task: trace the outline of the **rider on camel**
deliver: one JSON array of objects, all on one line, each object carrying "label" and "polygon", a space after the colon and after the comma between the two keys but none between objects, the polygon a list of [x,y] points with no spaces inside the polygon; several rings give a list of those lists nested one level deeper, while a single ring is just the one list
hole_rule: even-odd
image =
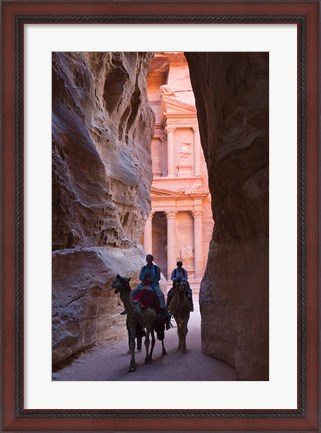
[{"label": "rider on camel", "polygon": [[167,306],[168,308],[174,288],[180,281],[185,282],[185,293],[191,305],[191,311],[194,311],[193,302],[192,291],[189,284],[188,279],[188,275],[186,269],[182,267],[183,265],[182,261],[177,261],[177,268],[174,269],[171,274],[171,279],[173,282],[173,286],[169,291],[167,295]]},{"label": "rider on camel", "polygon": [[[146,257],[146,265],[142,267],[140,274],[140,278],[141,282],[136,288],[131,291],[130,295],[133,299],[134,296],[142,287],[147,286],[152,287],[152,288],[158,297],[159,301],[160,309],[160,317],[165,320],[166,329],[170,329],[170,314],[169,314],[166,306],[164,294],[160,288],[159,284],[160,278],[160,269],[157,265],[153,263],[154,258],[150,253]],[[124,312],[120,314],[126,314],[125,310]]]}]

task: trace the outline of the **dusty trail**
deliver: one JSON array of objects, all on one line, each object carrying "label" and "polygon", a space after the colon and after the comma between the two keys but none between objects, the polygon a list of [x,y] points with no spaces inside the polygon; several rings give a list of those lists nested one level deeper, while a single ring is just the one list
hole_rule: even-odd
[{"label": "dusty trail", "polygon": [[144,365],[145,351],[144,343],[141,352],[136,352],[137,370],[132,373],[128,372],[130,357],[128,353],[128,344],[126,338],[117,342],[108,342],[94,347],[83,353],[70,364],[53,373],[53,380],[68,381],[185,381],[227,381],[236,380],[234,369],[228,365],[202,354],[201,349],[200,326],[200,315],[198,307],[198,299],[194,299],[195,311],[191,313],[188,329],[187,342],[187,354],[182,354],[176,351],[178,340],[176,326],[165,333],[165,345],[168,355],[162,357],[161,350],[161,342],[157,340],[154,348],[153,361],[152,365]]}]

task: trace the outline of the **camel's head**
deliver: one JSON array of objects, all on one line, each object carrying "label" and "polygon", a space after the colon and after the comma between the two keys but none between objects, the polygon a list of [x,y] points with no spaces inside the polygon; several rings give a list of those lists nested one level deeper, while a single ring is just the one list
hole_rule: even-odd
[{"label": "camel's head", "polygon": [[117,274],[116,278],[113,281],[111,287],[115,289],[115,294],[123,292],[126,288],[129,292],[131,290],[129,284],[130,278],[122,277]]},{"label": "camel's head", "polygon": [[181,280],[180,280],[177,282],[177,286],[176,286],[179,291],[184,292],[185,292],[186,286],[186,282],[185,282]]},{"label": "camel's head", "polygon": [[178,278],[174,280],[173,286],[178,289],[185,290],[186,283],[185,282],[180,279],[182,278]]}]

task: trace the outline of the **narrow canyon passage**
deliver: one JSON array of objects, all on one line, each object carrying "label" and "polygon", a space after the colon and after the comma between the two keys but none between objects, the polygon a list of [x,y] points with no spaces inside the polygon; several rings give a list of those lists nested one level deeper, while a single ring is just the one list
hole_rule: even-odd
[{"label": "narrow canyon passage", "polygon": [[194,312],[191,313],[187,338],[187,354],[182,354],[176,351],[178,341],[176,325],[174,320],[172,320],[174,327],[165,333],[165,346],[168,353],[165,357],[161,355],[161,342],[157,340],[155,346],[152,365],[144,365],[145,351],[144,343],[140,352],[136,351],[137,370],[133,373],[127,373],[130,357],[128,350],[127,337],[117,341],[110,340],[104,343],[99,344],[75,357],[73,362],[58,370],[53,373],[53,380],[66,381],[184,381],[227,381],[236,380],[235,370],[227,364],[201,354],[200,317],[198,301],[198,297],[194,296]]},{"label": "narrow canyon passage", "polygon": [[[131,289],[140,284],[139,275],[147,253],[152,252],[164,275],[168,277],[177,260],[181,260],[188,272],[191,288],[199,293],[199,302],[202,321],[199,325],[195,349],[191,346],[186,358],[195,353],[207,355],[209,363],[218,358],[235,367],[237,380],[269,380],[269,53],[234,53],[198,52],[173,54],[179,71],[185,57],[188,64],[188,72],[175,76],[184,79],[190,74],[191,88],[179,89],[177,80],[168,68],[167,54],[136,52],[56,53],[52,56],[52,305],[52,364],[54,368],[77,353],[118,338],[125,338],[126,330],[119,314],[120,306],[110,285],[117,274],[130,279]],[[108,355],[103,356],[103,370],[79,357],[75,366],[85,364],[83,370],[99,376],[98,380],[108,380]],[[107,349],[124,355],[113,359],[117,367],[124,358],[124,380],[128,380],[126,340],[123,348]],[[172,329],[173,343],[166,342],[170,355],[158,362],[167,366],[171,355],[176,357],[176,332]],[[152,61],[156,61],[155,71],[163,72],[162,82],[149,81],[148,72]],[[180,98],[194,90],[195,106]],[[161,278],[161,289],[166,293],[171,282]],[[207,167],[208,179],[202,181],[202,165]],[[185,381],[187,372],[197,369],[187,365],[183,371]],[[211,206],[204,206],[211,194]],[[196,316],[193,312],[191,324]]]}]

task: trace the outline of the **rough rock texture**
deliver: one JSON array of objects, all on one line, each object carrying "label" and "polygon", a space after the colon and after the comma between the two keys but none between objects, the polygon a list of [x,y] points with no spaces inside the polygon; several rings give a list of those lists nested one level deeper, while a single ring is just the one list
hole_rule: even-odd
[{"label": "rough rock texture", "polygon": [[204,353],[227,362],[236,367],[237,376],[241,380],[268,380],[268,328],[269,324],[268,307],[269,275],[269,195],[268,87],[268,53],[186,53],[196,102],[202,144],[209,173],[209,184],[212,197],[212,207],[215,227],[210,247],[208,263],[200,294],[200,304],[202,319],[202,346]]},{"label": "rough rock texture", "polygon": [[89,347],[102,340],[116,338],[126,334],[125,317],[119,314],[123,309],[118,296],[110,289],[112,281],[117,273],[132,277],[131,283],[132,287],[138,284],[137,271],[143,265],[143,250],[134,247],[128,249],[97,247],[90,248],[78,248],[62,250],[53,252],[53,270],[52,274],[53,284],[53,339],[52,343],[53,351],[52,360],[54,365],[77,352]]},{"label": "rough rock texture", "polygon": [[112,338],[118,331],[114,328],[116,312],[122,311],[115,304],[115,295],[105,292],[112,278],[118,273],[135,277],[144,263],[144,252],[138,246],[150,208],[150,187],[152,180],[150,145],[153,134],[154,116],[147,103],[146,90],[146,75],[149,63],[152,57],[152,53],[53,53],[53,84],[52,121],[53,145],[52,152],[52,184],[53,306],[53,363],[58,362],[100,339]]},{"label": "rough rock texture", "polygon": [[53,58],[53,225],[52,233],[53,249],[70,248],[74,246],[97,246],[110,245],[120,247],[127,247],[132,243],[137,243],[143,231],[145,220],[150,210],[149,189],[152,181],[150,144],[153,134],[154,116],[146,101],[146,73],[151,55],[139,53],[54,53]]}]

